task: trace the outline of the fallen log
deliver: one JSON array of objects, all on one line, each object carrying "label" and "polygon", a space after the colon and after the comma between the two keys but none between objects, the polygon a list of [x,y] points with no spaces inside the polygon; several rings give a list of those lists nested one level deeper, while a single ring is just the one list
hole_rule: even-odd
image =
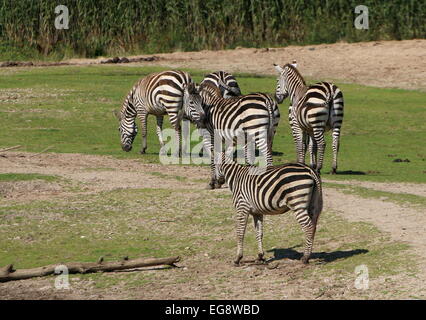
[{"label": "fallen log", "polygon": [[180,261],[180,257],[161,258],[140,258],[131,260],[127,260],[108,262],[104,262],[102,258],[95,263],[93,262],[75,262],[43,266],[38,268],[14,270],[13,265],[10,264],[0,269],[0,282],[5,282],[9,281],[26,279],[36,277],[40,277],[55,274],[55,269],[60,265],[65,266],[69,274],[84,273],[108,272],[145,267],[161,265],[169,265],[171,266]]}]

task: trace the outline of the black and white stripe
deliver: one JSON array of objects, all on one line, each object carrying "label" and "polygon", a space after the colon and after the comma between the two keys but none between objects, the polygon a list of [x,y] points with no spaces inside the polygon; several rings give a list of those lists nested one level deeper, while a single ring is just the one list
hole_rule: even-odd
[{"label": "black and white stripe", "polygon": [[340,89],[334,84],[327,82],[322,82],[307,86],[303,78],[296,68],[287,63],[284,67],[274,65],[280,75],[277,81],[276,94],[276,98],[279,103],[283,101],[287,96],[290,96],[291,104],[289,111],[289,119],[298,157],[298,162],[305,163],[305,155],[308,143],[311,156],[311,166],[320,171],[323,165],[325,146],[324,132],[331,129],[333,138],[332,143],[333,154],[332,173],[336,173],[337,167],[337,157],[339,146],[340,133],[343,117],[343,110],[344,106],[343,95]]},{"label": "black and white stripe", "polygon": [[200,85],[209,84],[215,86],[221,90],[221,94],[224,98],[228,98],[242,95],[241,94],[241,91],[236,79],[233,75],[224,71],[217,71],[206,75]]},{"label": "black and white stripe", "polygon": [[[151,74],[138,81],[133,87],[127,96],[123,103],[120,114],[120,120],[121,146],[124,151],[130,151],[137,132],[135,121],[137,115],[141,122],[142,142],[141,154],[145,153],[147,146],[147,116],[151,114],[157,117],[157,133],[161,146],[165,146],[162,134],[163,117],[168,114],[170,122],[176,133],[176,138],[180,146],[181,140],[181,121],[184,116],[193,122],[200,123],[203,121],[204,113],[200,104],[183,104],[184,96],[184,89],[190,87],[195,88],[195,85],[188,73],[181,71],[165,71]],[[176,149],[180,152],[180,147]]]},{"label": "black and white stripe", "polygon": [[218,181],[216,177],[214,144],[215,140],[215,134],[218,139],[234,142],[239,138],[245,139],[244,151],[246,162],[252,163],[252,158],[254,151],[251,147],[252,145],[259,149],[261,155],[265,157],[266,166],[272,166],[272,153],[270,148],[274,133],[274,123],[273,114],[269,111],[277,108],[275,100],[271,96],[261,93],[254,93],[247,95],[235,97],[227,99],[223,98],[219,90],[216,86],[205,83],[200,86],[200,94],[202,101],[205,114],[205,129],[202,130],[206,148],[210,150],[211,162],[211,175],[210,188],[220,187],[223,181]]},{"label": "black and white stripe", "polygon": [[320,176],[315,170],[303,164],[287,164],[270,167],[265,170],[261,171],[259,167],[238,165],[226,157],[222,152],[221,163],[217,164],[218,176],[224,177],[233,195],[233,203],[236,210],[236,228],[238,248],[235,264],[238,265],[243,256],[243,242],[248,216],[253,216],[258,246],[258,260],[264,261],[264,254],[262,242],[263,234],[263,216],[281,214],[291,210],[295,213],[296,218],[305,234],[305,248],[302,262],[307,264],[311,254],[314,237],[319,216],[322,210],[322,192]]},{"label": "black and white stripe", "polygon": [[[233,75],[228,73],[224,71],[218,71],[206,75],[200,85],[209,84],[214,86],[220,89],[221,95],[225,98],[231,98],[237,96],[241,96],[241,91],[236,79]],[[279,123],[280,117],[280,113],[278,105],[276,103],[269,105],[271,107],[270,112],[273,119],[273,127],[274,125],[273,135],[275,135],[277,127]],[[272,145],[273,139],[270,139],[270,147],[272,151]]]}]

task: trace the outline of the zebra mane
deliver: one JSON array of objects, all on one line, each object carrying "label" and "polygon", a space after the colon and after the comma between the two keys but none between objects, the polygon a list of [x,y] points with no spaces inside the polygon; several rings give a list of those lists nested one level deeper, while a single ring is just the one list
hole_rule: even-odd
[{"label": "zebra mane", "polygon": [[[128,115],[136,117],[136,110],[134,105],[133,104],[133,96],[138,85],[139,85],[139,80],[138,82],[131,90],[124,100],[120,111],[120,116],[119,120],[121,120],[123,119]],[[132,108],[132,110],[129,109]]]},{"label": "zebra mane", "polygon": [[288,63],[285,65],[284,65],[283,69],[285,69],[287,67],[293,71],[293,72],[297,74],[298,78],[302,81],[305,86],[306,86],[306,84],[305,80],[301,74],[296,67],[295,68],[292,64]]},{"label": "zebra mane", "polygon": [[218,97],[222,97],[220,89],[213,84],[212,84],[208,82],[204,82],[200,84],[199,90],[200,92],[204,91],[211,95]]}]

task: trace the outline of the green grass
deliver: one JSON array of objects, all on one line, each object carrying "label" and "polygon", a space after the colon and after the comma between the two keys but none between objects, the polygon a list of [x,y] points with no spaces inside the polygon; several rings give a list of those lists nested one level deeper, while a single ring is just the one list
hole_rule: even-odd
[{"label": "green grass", "polygon": [[60,179],[59,177],[50,175],[45,175],[33,173],[24,174],[18,173],[1,173],[0,176],[0,182],[19,181],[38,180],[42,180],[50,182],[52,181],[56,181]]},{"label": "green grass", "polygon": [[[109,155],[121,158],[137,158],[144,162],[158,162],[159,145],[155,132],[155,118],[150,116],[148,126],[148,154],[142,156],[138,154],[140,147],[140,135],[136,138],[133,150],[129,153],[122,152],[119,143],[118,122],[113,114],[113,109],[119,109],[124,98],[136,80],[149,73],[165,69],[156,67],[98,66],[77,66],[75,67],[63,67],[16,69],[5,77],[0,77],[0,124],[3,129],[0,138],[0,146],[5,147],[20,144],[24,147],[20,150],[38,152],[48,146],[54,146],[49,151],[54,152],[79,153]],[[426,182],[426,144],[424,143],[426,110],[425,102],[426,92],[376,88],[358,85],[337,83],[342,89],[345,99],[345,116],[342,129],[341,148],[339,155],[339,174],[332,179],[353,179],[379,181]],[[295,160],[295,150],[287,119],[287,100],[280,108],[282,117],[274,143],[274,151],[283,153],[283,155],[274,157],[275,164]],[[255,75],[237,74],[237,78],[244,93],[256,91],[274,92],[275,78]],[[331,150],[330,135],[327,135],[327,145],[323,172],[326,177],[331,165]],[[205,71],[189,70],[195,81],[201,81]],[[395,158],[408,159],[411,162],[393,162]],[[166,118],[165,127],[170,127]]]}]

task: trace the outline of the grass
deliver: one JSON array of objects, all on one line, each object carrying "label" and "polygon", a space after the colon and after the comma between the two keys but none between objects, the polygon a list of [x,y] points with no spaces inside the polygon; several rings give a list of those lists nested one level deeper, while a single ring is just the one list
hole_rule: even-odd
[{"label": "grass", "polygon": [[[262,281],[271,282],[271,290],[279,290],[280,280],[292,285],[301,279],[309,283],[316,283],[318,278],[332,277],[335,287],[351,286],[355,266],[362,264],[368,265],[371,280],[403,274],[410,274],[416,271],[414,260],[408,252],[408,246],[391,240],[368,223],[350,223],[331,212],[323,212],[315,243],[314,256],[310,268],[300,268],[298,260],[286,267],[292,273],[282,278],[273,272],[258,279],[249,279],[245,269],[230,267],[236,248],[234,233],[233,212],[230,197],[217,197],[215,193],[205,190],[190,195],[191,201],[175,201],[189,197],[187,190],[158,189],[118,190],[92,195],[75,195],[62,200],[36,201],[28,204],[4,205],[0,207],[0,259],[2,266],[13,262],[16,268],[29,268],[53,263],[75,261],[97,261],[101,255],[106,261],[119,260],[124,256],[132,258],[140,256],[159,257],[178,255],[182,257],[182,264],[192,269],[186,272],[171,270],[167,273],[161,270],[119,274],[98,274],[76,275],[71,277],[71,286],[75,278],[92,281],[95,288],[104,289],[119,287],[140,289],[148,286],[189,285],[208,281],[221,289],[208,293],[217,299],[220,291],[233,290],[231,279],[245,279],[255,287]],[[264,245],[268,257],[291,262],[303,248],[303,235],[293,214],[266,218]],[[245,258],[254,257],[257,251],[253,228],[248,228],[245,244]],[[214,265],[220,266],[211,268],[206,258]],[[260,297],[267,292],[259,291]],[[128,292],[129,297],[136,293]]]},{"label": "grass", "polygon": [[[136,80],[149,73],[164,69],[155,67],[101,66],[75,66],[64,67],[18,69],[13,73],[0,79],[0,125],[4,128],[0,140],[0,146],[5,147],[19,144],[23,145],[22,150],[36,152],[53,145],[52,152],[65,152],[107,155],[122,158],[137,158],[144,162],[158,163],[159,144],[155,132],[155,121],[153,117],[149,117],[148,130],[148,154],[141,157],[138,153],[141,143],[139,134],[135,141],[133,150],[129,153],[122,152],[119,145],[118,123],[112,111],[121,107],[122,100]],[[339,174],[334,179],[350,179],[380,181],[415,182],[426,182],[426,147],[423,140],[426,128],[423,120],[426,116],[426,107],[424,103],[426,92],[376,88],[358,85],[338,83],[344,93],[345,101],[345,116],[342,129],[341,148],[339,155]],[[274,151],[283,152],[282,156],[273,157],[276,164],[295,160],[295,150],[286,117],[288,101],[280,106],[282,117],[274,143]],[[237,74],[237,78],[244,93],[256,91],[274,92],[275,77],[241,74]],[[324,176],[331,169],[331,148],[330,135],[327,136]],[[198,83],[206,72],[197,70],[188,70]],[[410,162],[392,162],[397,158],[410,160]],[[169,127],[169,122],[165,120],[165,127]]]},{"label": "grass", "polygon": [[34,173],[1,173],[0,176],[0,182],[20,181],[37,180],[42,180],[50,182],[59,180],[60,178],[56,176],[50,175],[45,175]]}]

